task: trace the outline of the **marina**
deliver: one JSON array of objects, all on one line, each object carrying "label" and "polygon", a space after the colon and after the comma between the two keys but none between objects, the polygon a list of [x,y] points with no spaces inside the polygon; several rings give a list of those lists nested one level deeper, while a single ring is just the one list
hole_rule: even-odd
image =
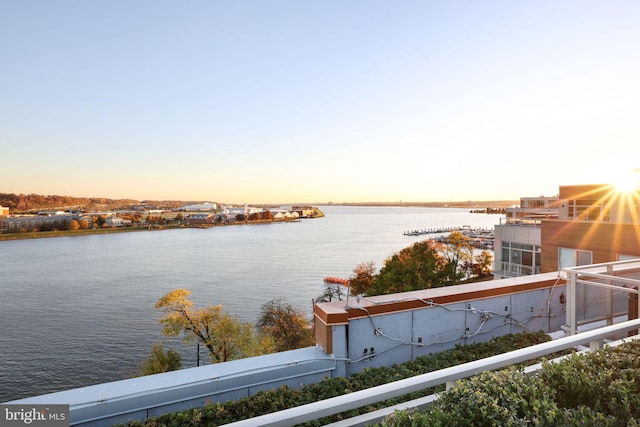
[{"label": "marina", "polygon": [[454,232],[457,232],[468,238],[471,245],[477,249],[482,249],[493,250],[495,237],[494,229],[484,228],[474,228],[468,225],[445,227],[422,229],[416,229],[403,232],[403,235],[408,236],[418,236],[438,234],[441,235],[429,239],[430,240],[445,244],[449,243],[449,235]]}]

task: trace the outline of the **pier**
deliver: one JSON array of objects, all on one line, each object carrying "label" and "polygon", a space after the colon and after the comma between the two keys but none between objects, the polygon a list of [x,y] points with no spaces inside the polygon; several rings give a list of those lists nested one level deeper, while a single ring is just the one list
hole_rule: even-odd
[{"label": "pier", "polygon": [[461,227],[459,226],[433,228],[427,229],[416,229],[403,232],[403,235],[408,236],[418,236],[436,234],[447,234],[443,236],[435,236],[429,240],[431,240],[447,244],[449,239],[449,233],[458,232],[469,238],[469,242],[474,248],[481,249],[487,249],[492,250],[494,246],[495,234],[493,229],[479,228],[472,228],[466,224]]},{"label": "pier", "polygon": [[403,235],[408,236],[418,236],[432,234],[450,233],[456,231],[462,232],[464,230],[470,230],[469,226],[465,226],[461,227],[444,227],[438,228],[420,229],[410,230],[403,232]]}]

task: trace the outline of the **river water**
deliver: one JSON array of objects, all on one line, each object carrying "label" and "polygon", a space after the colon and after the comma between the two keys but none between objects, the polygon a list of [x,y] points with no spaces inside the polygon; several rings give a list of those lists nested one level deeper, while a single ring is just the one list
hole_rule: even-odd
[{"label": "river water", "polygon": [[313,299],[323,293],[325,275],[348,277],[359,263],[373,261],[378,269],[395,252],[425,238],[404,236],[406,230],[469,225],[473,227],[491,228],[501,220],[499,215],[473,214],[464,209],[438,208],[320,206],[325,218],[304,219],[299,222],[262,225],[239,225],[201,229],[165,230],[0,242],[0,402],[131,377],[156,340],[181,351],[183,367],[195,366],[195,349],[185,347],[178,341],[169,342],[162,337],[158,311],[153,308],[156,301],[172,288],[183,287],[190,289],[194,305],[222,304],[226,312],[244,321],[256,322],[262,305],[274,298],[281,297],[311,316]]}]

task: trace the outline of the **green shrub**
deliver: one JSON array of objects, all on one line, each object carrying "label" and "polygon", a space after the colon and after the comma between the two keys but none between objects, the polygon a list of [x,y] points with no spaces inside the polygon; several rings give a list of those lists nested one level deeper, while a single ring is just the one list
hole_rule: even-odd
[{"label": "green shrub", "polygon": [[[209,403],[202,408],[193,409],[178,413],[172,413],[149,419],[144,422],[132,422],[130,426],[161,426],[218,425],[249,418],[357,391],[433,371],[544,342],[550,339],[548,335],[541,332],[507,335],[495,338],[489,342],[457,346],[453,349],[419,357],[412,361],[388,367],[374,368],[367,368],[348,377],[328,378],[295,390],[285,386],[273,390],[262,391],[251,397],[220,403]],[[363,413],[444,390],[444,386],[427,389],[356,410],[308,423],[307,426],[320,425],[351,417]]]},{"label": "green shrub", "polygon": [[557,391],[556,400],[559,405],[566,408],[588,407],[621,420],[640,419],[640,342],[632,341],[620,346],[612,348],[608,347],[600,351],[575,355],[559,364],[545,363],[544,368],[539,374],[542,379]]},{"label": "green shrub", "polygon": [[411,411],[397,412],[385,419],[381,426],[389,427],[456,426],[640,426],[640,342],[632,341],[620,346],[583,354],[576,354],[558,363],[544,362],[541,370],[533,375],[524,375],[521,370],[510,369],[494,372],[487,372],[457,383],[453,388],[443,393],[430,410],[421,412]]}]

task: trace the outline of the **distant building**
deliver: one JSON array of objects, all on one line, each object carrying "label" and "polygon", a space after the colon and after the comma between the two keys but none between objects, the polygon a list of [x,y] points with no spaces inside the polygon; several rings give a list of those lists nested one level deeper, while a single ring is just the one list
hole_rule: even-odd
[{"label": "distant building", "polygon": [[199,204],[187,205],[183,206],[177,210],[190,212],[203,211],[213,211],[217,210],[217,203],[216,203],[204,202],[206,203]]},{"label": "distant building", "polygon": [[123,218],[115,216],[109,216],[105,218],[105,224],[109,227],[121,227],[124,225]]},{"label": "distant building", "polygon": [[293,212],[297,212],[298,216],[304,218],[308,218],[313,216],[315,212],[315,208],[308,206],[292,206],[290,210]]},{"label": "distant building", "polygon": [[0,206],[0,217],[5,217],[9,215],[9,208],[7,207]]},{"label": "distant building", "polygon": [[79,216],[72,214],[67,214],[65,215],[57,215],[45,216],[41,215],[35,216],[29,216],[7,217],[0,218],[0,231],[10,233],[23,231],[24,230],[29,231],[43,229],[65,229],[72,220],[78,220]]},{"label": "distant building", "polygon": [[198,225],[209,224],[213,223],[214,219],[214,215],[210,214],[191,214],[187,219],[187,223],[190,225]]}]

